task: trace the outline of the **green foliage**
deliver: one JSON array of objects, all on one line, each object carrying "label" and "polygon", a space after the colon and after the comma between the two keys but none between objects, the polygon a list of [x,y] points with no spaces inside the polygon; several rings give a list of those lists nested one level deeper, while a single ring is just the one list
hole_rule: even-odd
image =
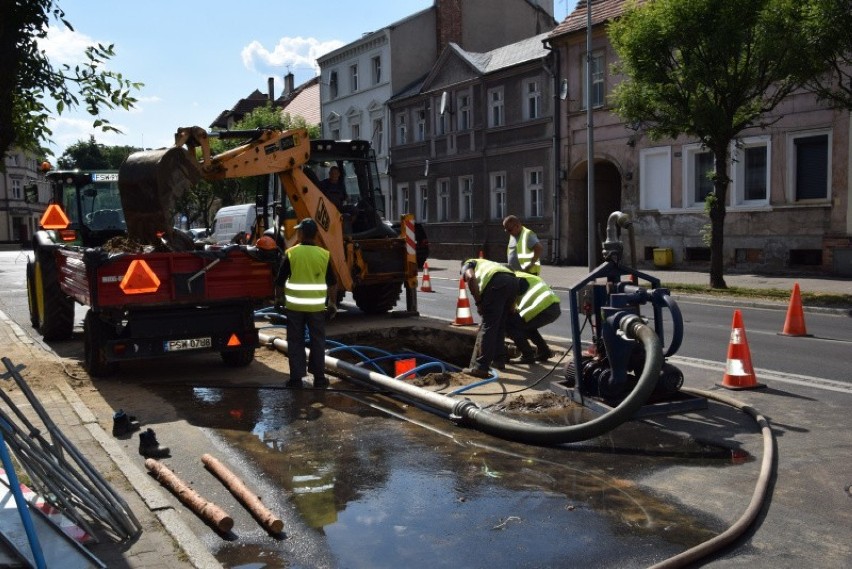
[{"label": "green foliage", "polygon": [[852,0],[811,0],[806,3],[803,21],[804,31],[807,37],[811,38],[816,52],[815,69],[825,71],[814,75],[808,83],[808,87],[812,89],[821,99],[838,108],[852,110]]},{"label": "green foliage", "polygon": [[26,2],[3,2],[3,13],[0,19],[0,51],[3,55],[4,70],[0,75],[0,156],[13,144],[23,149],[36,151],[52,132],[48,127],[49,113],[54,110],[58,114],[81,106],[94,117],[92,125],[106,131],[118,131],[100,115],[106,109],[131,109],[138,100],[131,94],[143,85],[126,79],[121,73],[107,70],[104,66],[115,54],[113,45],[98,44],[87,47],[85,53],[86,61],[73,67],[66,64],[55,66],[48,60],[45,52],[38,47],[38,40],[46,37],[49,24],[51,19],[73,30],[63,11],[55,0],[31,0]]},{"label": "green foliage", "polygon": [[58,161],[59,168],[64,169],[99,170],[117,170],[129,154],[141,149],[125,145],[115,146],[107,146],[97,143],[94,136],[90,136],[88,141],[80,140],[68,147]]}]

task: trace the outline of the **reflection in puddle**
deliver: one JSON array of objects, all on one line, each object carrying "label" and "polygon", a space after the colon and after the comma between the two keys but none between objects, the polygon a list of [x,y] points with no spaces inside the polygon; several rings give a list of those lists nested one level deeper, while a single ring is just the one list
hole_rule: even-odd
[{"label": "reflection in puddle", "polygon": [[[274,481],[298,512],[298,519],[286,520],[287,538],[280,541],[261,534],[244,535],[234,542],[223,542],[214,555],[227,567],[248,567],[262,559],[265,567],[426,567],[533,566],[644,567],[711,537],[723,529],[723,522],[689,511],[670,497],[656,495],[630,481],[673,465],[728,466],[696,445],[692,456],[682,454],[683,440],[652,440],[657,456],[649,456],[634,447],[634,452],[587,452],[576,446],[541,448],[507,442],[455,426],[447,421],[404,404],[376,396],[361,395],[371,406],[340,393],[230,387],[221,389],[195,388],[168,397],[193,424],[212,427],[266,479]],[[628,447],[611,434],[600,447]],[[403,421],[377,411],[384,406]],[[672,448],[670,455],[660,451],[666,444]]]}]

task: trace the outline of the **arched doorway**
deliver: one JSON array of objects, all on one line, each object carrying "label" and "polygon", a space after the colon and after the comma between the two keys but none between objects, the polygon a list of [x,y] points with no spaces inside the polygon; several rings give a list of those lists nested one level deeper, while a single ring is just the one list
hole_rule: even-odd
[{"label": "arched doorway", "polygon": [[[583,161],[574,168],[569,176],[561,212],[563,223],[560,237],[566,245],[564,262],[573,265],[588,265],[588,249],[587,245],[588,223],[587,199],[588,195],[588,179],[587,162]],[[597,257],[595,265],[602,262],[601,249],[602,239],[605,235],[607,219],[612,212],[621,210],[622,198],[622,179],[619,170],[612,162],[603,160],[595,163],[595,249]]]}]

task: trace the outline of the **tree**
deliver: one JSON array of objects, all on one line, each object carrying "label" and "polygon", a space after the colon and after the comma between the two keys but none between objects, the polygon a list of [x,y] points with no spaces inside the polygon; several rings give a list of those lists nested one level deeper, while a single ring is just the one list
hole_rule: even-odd
[{"label": "tree", "polygon": [[66,148],[65,152],[56,160],[60,169],[101,170],[117,170],[129,154],[141,149],[125,145],[113,146],[107,146],[97,143],[94,136],[90,136],[88,141],[80,140]]},{"label": "tree", "polygon": [[623,17],[609,25],[609,37],[620,59],[615,69],[625,75],[625,80],[615,88],[612,99],[617,113],[627,121],[642,123],[651,139],[686,135],[697,139],[714,155],[713,191],[708,198],[711,233],[710,287],[725,288],[723,255],[724,225],[728,197],[730,145],[745,129],[768,126],[767,114],[815,72],[813,44],[808,42],[802,26],[803,4],[800,0],[740,0],[736,2],[719,2],[715,0],[656,0],[630,7]]},{"label": "tree", "polygon": [[807,5],[803,22],[805,34],[815,42],[817,54],[816,68],[828,70],[823,73],[819,73],[808,82],[808,86],[823,100],[838,108],[852,109],[852,0],[811,0]]},{"label": "tree", "polygon": [[4,155],[12,144],[26,150],[40,151],[40,144],[52,133],[47,125],[50,111],[45,100],[52,99],[58,114],[81,105],[94,117],[93,125],[105,131],[119,131],[99,114],[106,109],[131,109],[137,101],[130,93],[142,86],[123,77],[121,73],[106,70],[104,66],[115,54],[113,46],[100,44],[87,47],[85,52],[86,62],[73,67],[66,64],[56,67],[51,64],[44,51],[39,49],[37,41],[46,37],[49,21],[53,19],[74,30],[55,0],[3,0],[0,15],[0,51],[3,55],[0,71],[0,156]]}]

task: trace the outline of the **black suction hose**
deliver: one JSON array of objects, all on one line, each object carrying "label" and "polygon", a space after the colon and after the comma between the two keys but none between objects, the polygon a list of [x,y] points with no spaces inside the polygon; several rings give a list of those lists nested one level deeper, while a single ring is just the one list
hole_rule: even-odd
[{"label": "black suction hose", "polygon": [[[393,392],[437,410],[442,411],[461,424],[504,439],[531,444],[552,445],[583,441],[603,435],[630,419],[646,401],[656,386],[663,362],[662,345],[656,333],[644,323],[640,317],[630,314],[620,320],[619,327],[627,338],[641,342],[647,355],[644,367],[636,387],[616,408],[588,422],[570,426],[552,426],[527,423],[482,409],[470,400],[460,400],[417,387],[411,384],[349,363],[330,356],[325,357],[326,366],[337,369],[357,379],[388,391]],[[287,351],[287,341],[260,333],[261,341],[272,345],[281,351]]]}]

